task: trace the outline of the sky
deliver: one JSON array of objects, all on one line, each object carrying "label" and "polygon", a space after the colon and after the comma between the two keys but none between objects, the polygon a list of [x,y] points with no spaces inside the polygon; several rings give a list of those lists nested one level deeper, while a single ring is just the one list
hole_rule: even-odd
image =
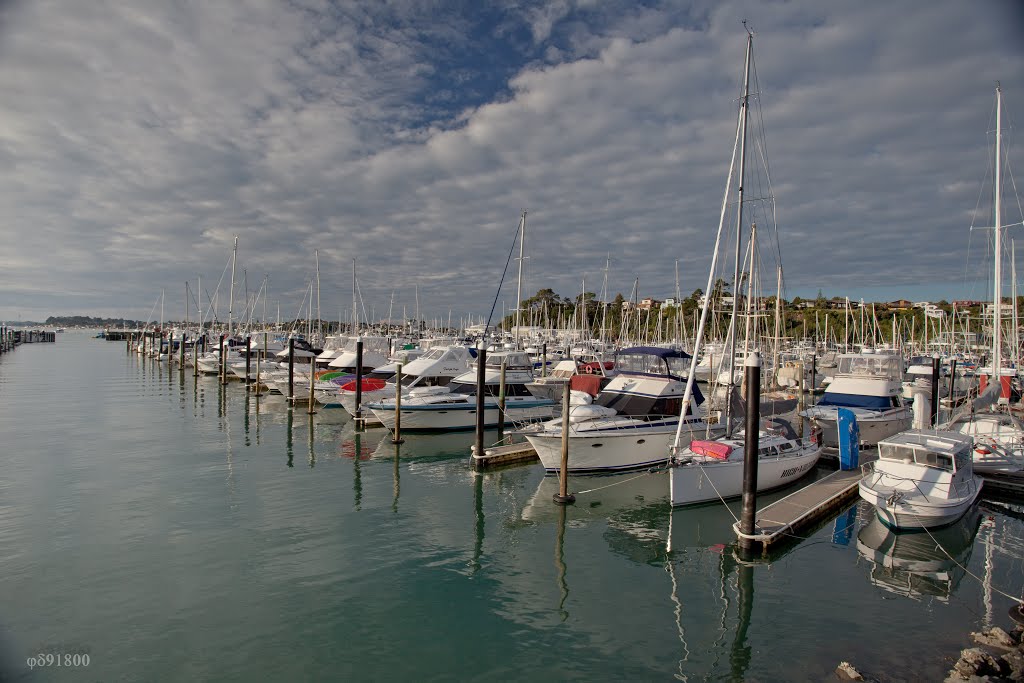
[{"label": "sky", "polygon": [[[683,295],[706,286],[735,136],[747,26],[753,31],[754,75],[746,193],[759,223],[757,281],[766,294],[775,293],[776,254],[781,254],[786,296],[845,295],[870,299],[984,298],[990,273],[989,238],[995,82],[1004,88],[1007,169],[1024,164],[1012,127],[1024,113],[1024,4],[1014,0],[906,2],[549,0],[379,2],[296,0],[272,2],[0,0],[0,320],[71,314],[150,318],[163,291],[167,317],[183,317],[186,281],[204,300],[216,290],[238,236],[236,300],[268,281],[268,315],[295,318],[319,259],[322,317],[350,316],[353,259],[366,316],[413,315],[418,297],[422,317],[460,320],[514,307],[517,260],[497,291],[523,210],[527,211],[523,296],[547,286],[563,296],[602,291],[607,261],[607,296],[672,297],[677,265]],[[1021,222],[1013,187],[1006,191],[1004,223]],[[731,281],[734,246],[725,245],[719,271]],[[228,275],[218,293],[220,319],[226,318]]]}]

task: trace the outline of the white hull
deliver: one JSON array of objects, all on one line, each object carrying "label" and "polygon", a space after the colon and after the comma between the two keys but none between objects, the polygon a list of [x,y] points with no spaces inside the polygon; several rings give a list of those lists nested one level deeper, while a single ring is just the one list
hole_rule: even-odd
[{"label": "white hull", "polygon": [[[420,406],[403,406],[401,410],[401,427],[403,431],[449,431],[474,429],[476,425],[476,409],[475,402],[468,405],[462,404]],[[525,407],[506,406],[505,426],[511,429],[514,421],[524,421],[550,418],[554,412],[554,403]],[[389,431],[395,428],[395,412],[393,406],[381,408],[379,403],[368,409]],[[487,404],[485,408],[485,427],[492,428],[498,425],[499,411],[496,404]]]},{"label": "white hull", "polygon": [[974,475],[972,491],[967,495],[956,499],[927,501],[921,496],[905,495],[890,503],[892,489],[888,487],[876,489],[872,485],[872,477],[866,478],[859,483],[860,497],[875,506],[878,518],[889,527],[899,529],[916,529],[940,527],[956,522],[971,508],[980,493],[982,481],[980,477]]},{"label": "white hull", "polygon": [[[670,483],[671,501],[673,506],[691,505],[740,496],[742,491],[744,460],[720,462],[702,462],[699,467],[695,461],[672,468]],[[820,447],[804,453],[774,458],[762,458],[758,460],[757,485],[758,492],[784,486],[800,478],[813,469],[820,457],[821,451]]]},{"label": "white hull", "polygon": [[[860,435],[860,445],[875,445],[880,441],[903,431],[910,429],[912,425],[912,411],[906,407],[874,416],[854,410]],[[834,412],[830,415],[812,409],[805,412],[822,430],[823,446],[834,448],[839,448],[838,438],[837,418]]]},{"label": "white hull", "polygon": [[[605,472],[622,471],[666,464],[670,455],[669,449],[674,440],[678,421],[668,420],[657,426],[642,426],[612,430],[576,431],[570,427],[568,469],[569,473]],[[553,434],[524,434],[536,451],[545,470],[549,473],[558,473],[561,461],[561,433]],[[684,425],[679,445],[686,447],[695,436],[703,439],[708,427],[702,422],[695,422],[691,425]]]}]

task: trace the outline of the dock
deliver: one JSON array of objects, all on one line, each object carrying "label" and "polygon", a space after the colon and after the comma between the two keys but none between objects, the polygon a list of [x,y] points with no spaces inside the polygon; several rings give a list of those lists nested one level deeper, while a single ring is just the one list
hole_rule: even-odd
[{"label": "dock", "polygon": [[980,473],[984,481],[982,492],[984,494],[991,494],[1011,497],[1015,499],[1019,499],[1024,498],[1024,472],[1001,472],[999,473]]},{"label": "dock", "polygon": [[738,523],[733,526],[738,538],[746,538],[760,543],[765,553],[772,544],[796,537],[800,531],[827,516],[839,511],[858,496],[858,485],[864,474],[866,463],[857,469],[836,471],[772,503],[757,512],[755,520],[756,533],[749,535],[741,534]]},{"label": "dock", "polygon": [[474,469],[487,469],[500,466],[530,462],[538,460],[536,452],[528,442],[522,442],[485,448],[483,455],[477,454],[475,444],[472,448],[472,461]]}]

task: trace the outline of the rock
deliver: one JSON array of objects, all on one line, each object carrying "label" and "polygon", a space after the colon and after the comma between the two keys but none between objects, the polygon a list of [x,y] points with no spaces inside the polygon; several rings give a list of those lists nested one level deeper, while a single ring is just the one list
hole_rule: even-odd
[{"label": "rock", "polygon": [[1020,640],[1016,639],[1000,627],[997,626],[981,632],[972,632],[971,636],[977,643],[988,646],[1005,649],[1012,649],[1017,647]]},{"label": "rock", "polygon": [[844,661],[839,664],[836,670],[836,674],[839,679],[845,681],[865,681],[864,676],[854,667],[848,662]]},{"label": "rock", "polygon": [[951,676],[956,673],[964,680],[970,680],[974,676],[984,677],[991,675],[1001,675],[1005,669],[1007,673],[1011,667],[1005,662],[996,660],[993,656],[978,648],[970,648],[962,651],[961,656],[954,666]]},{"label": "rock", "polygon": [[1009,669],[1007,676],[1011,681],[1024,681],[1024,652],[1017,650],[1004,654],[1001,658],[1007,665]]}]

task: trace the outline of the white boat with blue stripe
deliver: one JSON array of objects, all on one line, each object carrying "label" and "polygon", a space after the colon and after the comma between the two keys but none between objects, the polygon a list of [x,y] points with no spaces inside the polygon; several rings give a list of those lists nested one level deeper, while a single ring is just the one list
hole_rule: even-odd
[{"label": "white boat with blue stripe", "polygon": [[[631,347],[616,353],[615,366],[620,373],[592,399],[582,392],[573,391],[569,419],[569,446],[568,469],[570,473],[595,473],[624,471],[668,464],[669,449],[679,425],[690,355],[673,349],[654,347]],[[558,473],[561,458],[562,420],[558,418],[523,429],[524,435],[536,451],[547,473]],[[683,421],[681,443],[686,444],[694,437],[702,438],[722,431],[720,427],[708,425],[703,416],[703,397],[694,385],[692,407]]]}]

